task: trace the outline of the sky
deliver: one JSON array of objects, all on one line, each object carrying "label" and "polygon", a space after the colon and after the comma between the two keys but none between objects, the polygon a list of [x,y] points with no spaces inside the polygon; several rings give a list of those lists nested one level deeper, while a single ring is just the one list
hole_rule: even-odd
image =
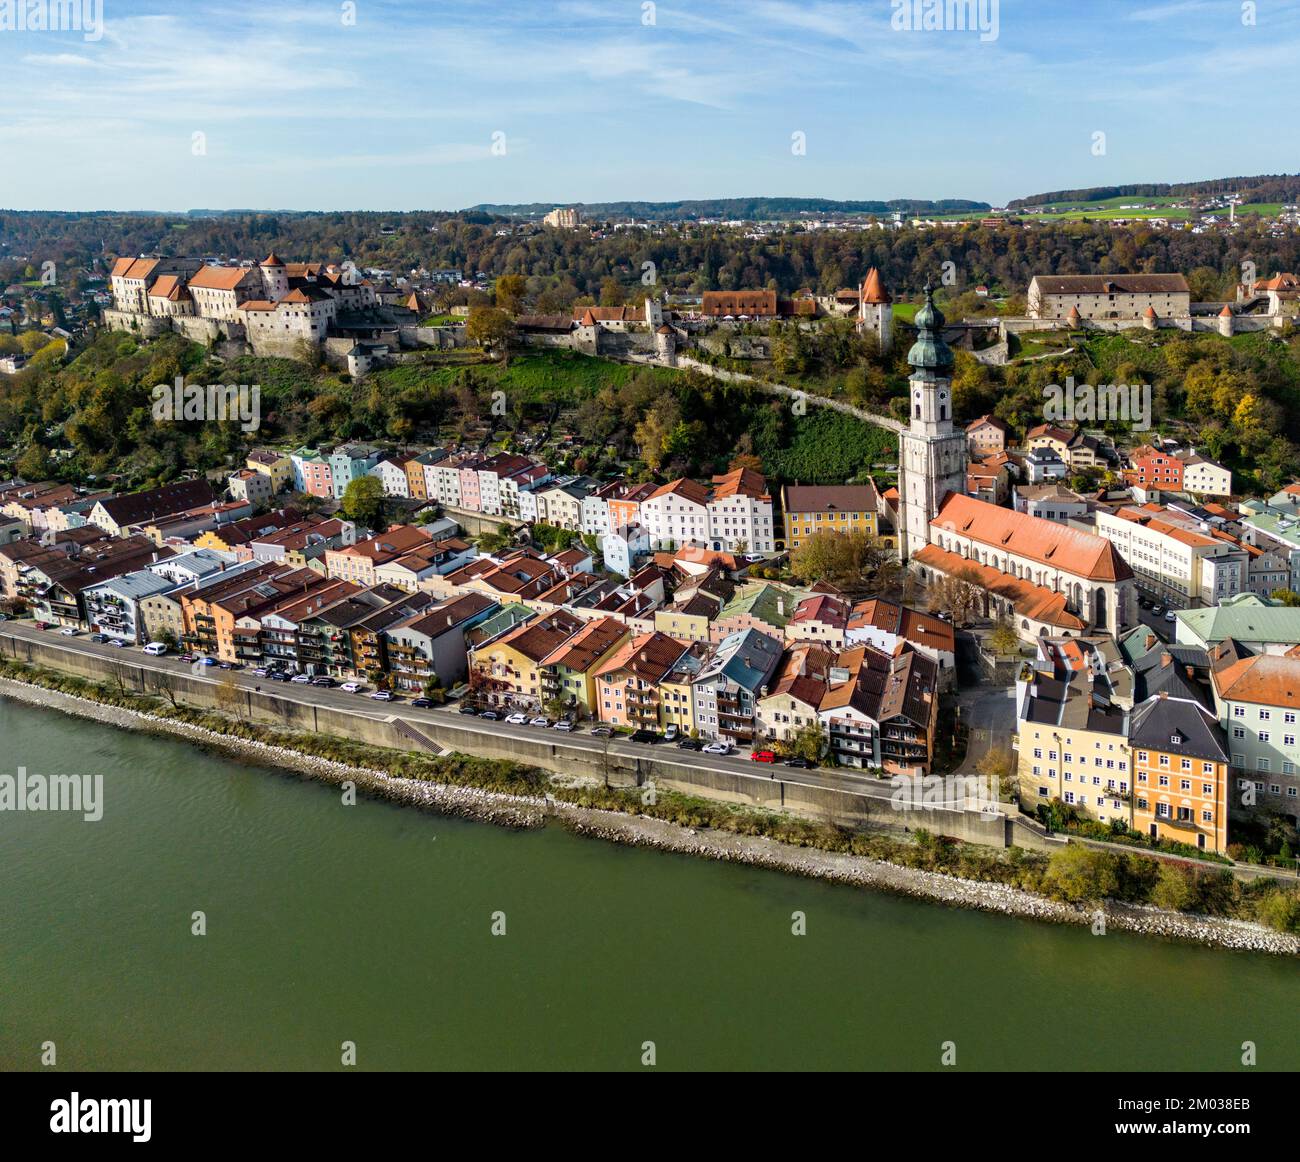
[{"label": "sky", "polygon": [[0,207],[15,209],[458,209],[481,203],[571,203],[776,195],[855,199],[967,197],[992,203],[1047,190],[1296,171],[1300,89],[1292,82],[1300,48],[1300,5],[1293,0],[1086,0],[974,0],[985,16],[976,30],[908,28],[903,19],[925,0],[782,0],[449,0],[86,0],[89,31],[15,28],[15,10],[41,0],[0,0],[0,71],[7,96],[0,117]]}]

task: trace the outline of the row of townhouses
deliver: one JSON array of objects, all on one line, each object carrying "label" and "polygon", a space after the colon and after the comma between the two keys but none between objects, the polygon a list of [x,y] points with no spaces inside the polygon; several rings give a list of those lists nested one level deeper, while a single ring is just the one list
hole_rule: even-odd
[{"label": "row of townhouses", "polygon": [[[683,478],[664,484],[634,484],[623,479],[600,483],[586,476],[556,475],[541,461],[507,451],[491,454],[434,449],[416,454],[390,453],[367,445],[347,444],[328,452],[303,447],[286,453],[260,448],[249,455],[245,468],[230,478],[231,496],[263,504],[282,491],[291,490],[328,499],[340,499],[351,481],[367,475],[380,479],[386,496],[440,504],[453,509],[532,524],[543,523],[608,540],[603,546],[609,566],[627,576],[638,556],[687,545],[768,556],[777,550],[772,498],[762,475],[745,467],[714,477],[709,486]],[[874,518],[875,502],[861,507]]]}]

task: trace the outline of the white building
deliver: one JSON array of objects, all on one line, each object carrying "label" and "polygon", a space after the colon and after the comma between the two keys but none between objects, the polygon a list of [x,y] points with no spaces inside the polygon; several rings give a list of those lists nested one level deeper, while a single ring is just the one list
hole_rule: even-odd
[{"label": "white building", "polygon": [[763,477],[752,469],[742,468],[714,478],[712,493],[707,503],[711,547],[716,550],[732,551],[744,544],[746,552],[754,554],[770,554],[775,552],[772,500]]},{"label": "white building", "polygon": [[397,498],[409,498],[409,481],[405,467],[411,457],[403,455],[387,457],[378,461],[373,467],[369,469],[367,474],[375,477],[380,480],[385,496]]},{"label": "white building", "polygon": [[601,537],[601,550],[606,570],[624,577],[631,577],[637,558],[651,551],[651,539],[646,529],[638,525],[622,527]]},{"label": "white building", "polygon": [[1133,571],[1139,590],[1162,602],[1180,608],[1199,605],[1216,605],[1242,591],[1246,581],[1248,553],[1232,541],[1216,538],[1162,519],[1163,514],[1149,512],[1145,509],[1122,508],[1116,514],[1100,509],[1096,515],[1096,532],[1110,540]]},{"label": "white building", "polygon": [[1200,455],[1193,450],[1175,453],[1175,458],[1181,461],[1183,465],[1182,487],[1184,491],[1198,495],[1229,497],[1232,492],[1232,474],[1230,470]]},{"label": "white building", "polygon": [[674,550],[684,545],[705,545],[710,535],[709,490],[699,483],[683,478],[661,486],[640,504],[640,519],[649,536],[653,550]]}]

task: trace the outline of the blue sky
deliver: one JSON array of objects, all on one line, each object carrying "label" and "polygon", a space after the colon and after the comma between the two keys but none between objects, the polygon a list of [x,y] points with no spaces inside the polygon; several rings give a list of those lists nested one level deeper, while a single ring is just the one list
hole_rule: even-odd
[{"label": "blue sky", "polygon": [[[336,0],[103,0],[103,36],[93,41],[77,32],[0,31],[0,67],[7,95],[0,132],[0,207],[49,209],[146,208],[455,209],[482,202],[577,202],[798,194],[840,198],[969,197],[993,202],[1050,189],[1295,171],[1300,102],[1293,69],[1300,56],[1300,4],[1260,0],[1255,26],[1243,23],[1240,0],[1087,0],[1000,0],[996,40],[972,32],[895,30],[891,0],[662,0],[647,25],[641,0],[518,3],[513,0],[355,0],[355,24]],[[802,157],[791,151],[795,132],[807,137]],[[1106,134],[1104,156],[1093,152],[1097,132]]]}]

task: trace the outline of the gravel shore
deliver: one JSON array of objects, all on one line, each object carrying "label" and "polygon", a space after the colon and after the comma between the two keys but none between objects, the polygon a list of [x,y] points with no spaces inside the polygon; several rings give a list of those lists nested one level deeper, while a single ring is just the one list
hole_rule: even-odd
[{"label": "gravel shore", "polygon": [[[58,710],[111,725],[179,737],[254,763],[277,766],[338,786],[350,781],[362,792],[429,810],[515,828],[537,827],[554,817],[575,833],[612,842],[761,867],[958,906],[1059,923],[1094,926],[1102,914],[1095,909],[1081,909],[1000,884],[980,882],[868,859],[717,831],[700,832],[661,820],[576,806],[550,798],[538,799],[394,777],[379,770],[359,768],[260,742],[233,738],[196,726],[7,679],[0,679],[0,695],[28,704]],[[1104,927],[1221,947],[1295,956],[1300,954],[1300,938],[1247,922],[1189,915],[1110,902],[1104,908]]]}]

